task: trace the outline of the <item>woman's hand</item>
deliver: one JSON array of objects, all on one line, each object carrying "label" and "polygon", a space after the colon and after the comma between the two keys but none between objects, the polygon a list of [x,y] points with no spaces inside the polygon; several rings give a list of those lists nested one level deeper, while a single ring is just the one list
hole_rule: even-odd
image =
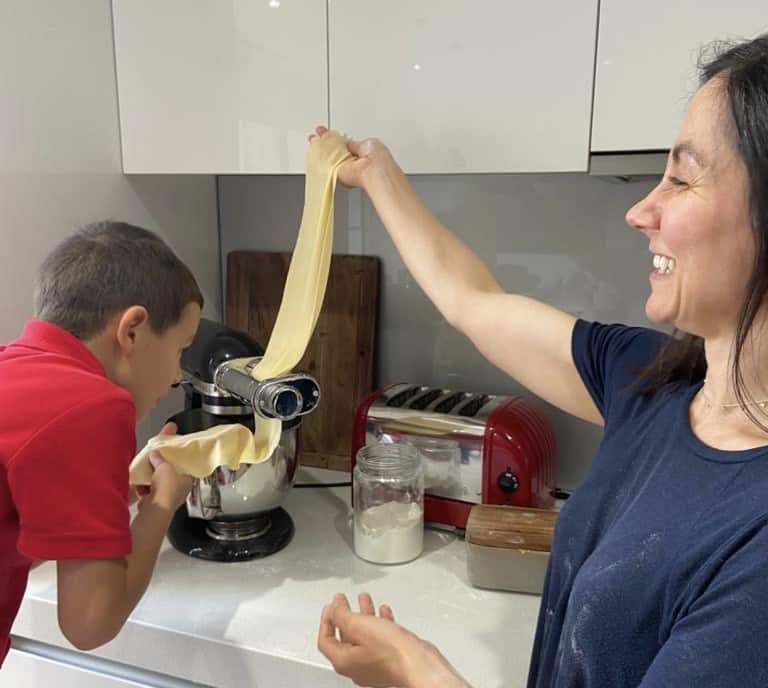
[{"label": "woman's hand", "polygon": [[[349,140],[347,144],[348,148],[355,157],[342,164],[338,172],[338,180],[343,184],[350,187],[366,188],[366,184],[373,174],[380,173],[385,175],[392,171],[400,171],[388,148],[377,139],[372,138],[361,140]],[[310,142],[316,136],[322,136],[329,130],[325,127],[319,125],[309,138]]]},{"label": "woman's hand", "polygon": [[340,594],[335,596],[332,604],[323,609],[318,636],[318,648],[330,661],[336,672],[351,679],[358,685],[370,688],[429,688],[433,686],[443,688],[465,688],[466,684],[435,647],[394,622],[392,610],[386,605],[381,605],[378,617],[370,595],[364,593],[359,596],[360,613],[352,612],[347,598]]}]

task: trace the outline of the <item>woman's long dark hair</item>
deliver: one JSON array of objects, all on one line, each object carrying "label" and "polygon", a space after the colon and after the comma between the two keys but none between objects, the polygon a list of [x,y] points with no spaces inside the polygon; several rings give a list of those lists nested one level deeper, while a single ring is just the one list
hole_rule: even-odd
[{"label": "woman's long dark hair", "polygon": [[[712,58],[699,60],[700,83],[704,84],[716,77],[723,79],[730,118],[730,126],[739,154],[746,167],[749,183],[749,212],[754,235],[755,255],[753,269],[747,285],[746,296],[739,312],[732,359],[731,376],[738,402],[751,420],[762,429],[768,431],[768,426],[756,417],[749,404],[754,403],[745,386],[741,366],[743,349],[756,317],[768,294],[768,33],[755,39],[734,45],[719,43],[709,47],[716,55]],[[639,373],[643,381],[642,393],[653,394],[668,384],[683,381],[691,383],[702,380],[707,372],[702,338],[692,335],[678,332],[659,353],[655,359]]]}]

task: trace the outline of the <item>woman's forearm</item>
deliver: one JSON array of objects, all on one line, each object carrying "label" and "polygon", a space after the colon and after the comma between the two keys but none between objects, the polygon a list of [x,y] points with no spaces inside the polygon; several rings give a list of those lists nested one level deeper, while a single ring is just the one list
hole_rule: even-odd
[{"label": "woman's forearm", "polygon": [[435,646],[426,641],[419,639],[421,646],[419,651],[406,657],[406,667],[405,672],[408,679],[407,688],[472,688],[467,682],[439,651]]}]

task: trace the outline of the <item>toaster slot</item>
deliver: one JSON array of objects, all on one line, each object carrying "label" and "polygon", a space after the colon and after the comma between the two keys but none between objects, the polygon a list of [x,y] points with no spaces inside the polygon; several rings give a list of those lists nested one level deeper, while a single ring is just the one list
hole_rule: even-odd
[{"label": "toaster slot", "polygon": [[458,404],[464,399],[470,395],[464,392],[456,392],[440,402],[433,410],[434,411],[440,413],[449,413]]},{"label": "toaster slot", "polygon": [[419,386],[415,386],[406,389],[400,392],[387,401],[386,406],[391,407],[401,407],[409,400],[424,389]]},{"label": "toaster slot", "polygon": [[489,395],[478,395],[463,405],[458,411],[458,415],[466,417],[474,417],[484,405],[489,401],[490,397]]},{"label": "toaster slot", "polygon": [[432,389],[432,390],[416,398],[409,404],[408,408],[418,410],[423,410],[430,404],[443,394],[443,391],[439,389]]}]

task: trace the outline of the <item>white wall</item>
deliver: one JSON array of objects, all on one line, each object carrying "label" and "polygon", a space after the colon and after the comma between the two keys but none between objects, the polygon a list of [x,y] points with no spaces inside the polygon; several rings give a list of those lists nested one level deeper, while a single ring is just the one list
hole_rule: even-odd
[{"label": "white wall", "polygon": [[[121,219],[162,233],[196,274],[208,304],[206,312],[216,318],[221,312],[215,184],[212,177],[124,177],[121,166],[110,0],[3,0],[0,4],[0,246],[0,342],[14,338],[32,312],[32,284],[37,266],[56,242],[84,224],[106,218]],[[167,412],[179,405],[178,396],[160,408],[140,430],[140,440],[155,429]]]},{"label": "white wall", "polygon": [[[623,184],[578,174],[552,175],[469,175],[412,177],[413,184],[428,205],[486,261],[507,290],[533,296],[588,319],[645,324],[644,307],[651,263],[646,240],[624,224],[624,211],[651,188],[651,181]],[[358,191],[341,190],[337,193],[334,252],[375,255],[382,259],[381,309],[377,341],[377,380],[380,385],[403,381],[471,391],[511,394],[523,390],[483,359],[467,340],[449,327],[413,281],[368,200]],[[220,177],[219,190],[223,256],[233,249],[291,250],[303,208],[303,179],[299,177],[239,177]],[[559,447],[558,478],[561,485],[572,488],[581,480],[600,440],[600,430],[546,406],[556,428]]]}]

